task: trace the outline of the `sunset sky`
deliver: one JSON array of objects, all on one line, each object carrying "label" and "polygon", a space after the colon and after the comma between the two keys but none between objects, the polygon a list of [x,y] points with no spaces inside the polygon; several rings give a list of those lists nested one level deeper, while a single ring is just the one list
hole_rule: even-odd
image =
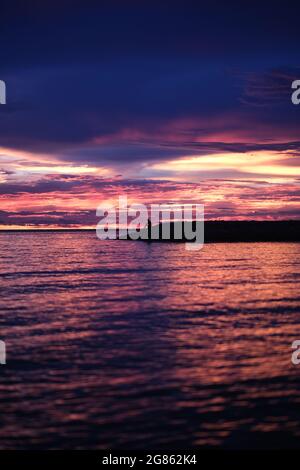
[{"label": "sunset sky", "polygon": [[37,227],[94,227],[96,222],[96,207],[103,201],[116,202],[119,195],[127,195],[129,202],[204,203],[206,219],[296,219],[300,213],[300,107],[291,103],[291,82],[300,78],[299,47],[299,11],[284,8],[284,2],[272,2],[267,9],[258,2],[147,2],[88,1],[80,3],[62,0],[58,2],[8,2],[1,14],[1,46],[0,79],[6,81],[8,104],[0,106],[0,228]]}]

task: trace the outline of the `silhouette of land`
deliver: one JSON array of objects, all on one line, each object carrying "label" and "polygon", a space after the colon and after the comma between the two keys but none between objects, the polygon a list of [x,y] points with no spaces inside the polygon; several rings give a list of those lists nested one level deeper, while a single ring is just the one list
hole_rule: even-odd
[{"label": "silhouette of land", "polygon": [[[206,221],[204,224],[204,239],[205,243],[216,242],[300,242],[300,220],[293,220],[289,221]],[[186,242],[196,240],[184,236],[187,232],[187,228],[191,231],[196,232],[197,226],[195,225],[199,223],[198,230],[200,230],[200,222],[192,221],[194,222],[185,222],[185,228],[182,222],[170,222],[170,232],[169,237],[163,236],[163,232],[167,232],[166,224],[161,224],[141,230],[141,234],[144,240],[150,242],[160,241],[161,242],[165,241],[180,242]],[[174,234],[183,233],[180,238]]]},{"label": "silhouette of land", "polygon": [[[300,220],[287,220],[283,221],[206,221],[204,224],[204,237],[205,243],[216,242],[300,242]],[[149,228],[141,229],[141,236],[144,235],[144,241],[153,242],[157,241],[162,242],[185,242],[194,241],[185,237],[185,230],[182,225],[182,235],[179,240],[175,237],[176,229],[181,222],[170,222],[170,234],[167,240],[163,238],[164,224],[160,224]],[[1,229],[0,233],[12,232],[16,233],[49,232],[71,232],[78,231],[95,232],[95,229],[65,228],[60,229],[44,228],[33,228],[31,229]],[[191,224],[190,230],[196,232],[196,221],[184,223]],[[152,231],[157,235],[156,238],[152,236]],[[130,235],[126,239],[131,240]]]}]

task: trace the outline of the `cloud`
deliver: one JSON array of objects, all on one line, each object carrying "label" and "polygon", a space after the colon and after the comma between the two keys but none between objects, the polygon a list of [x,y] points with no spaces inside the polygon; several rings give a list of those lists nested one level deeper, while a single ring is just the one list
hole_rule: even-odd
[{"label": "cloud", "polygon": [[189,183],[170,181],[140,180],[106,180],[90,176],[78,177],[71,175],[64,175],[59,178],[51,177],[49,181],[43,180],[27,185],[27,191],[23,184],[12,186],[7,185],[7,193],[0,195],[1,210],[0,223],[1,228],[5,228],[21,226],[30,227],[63,227],[68,228],[88,227],[95,228],[97,223],[96,208],[100,203],[117,205],[119,195],[126,195],[129,203],[142,202],[146,204],[157,203],[185,204],[192,203],[205,204],[206,219],[261,219],[266,217],[275,219],[286,218],[297,218],[300,206],[300,182],[286,183],[270,183],[265,181],[245,180],[222,180],[216,179],[206,180],[199,183]]},{"label": "cloud", "polygon": [[293,67],[285,68],[281,68],[275,69],[261,73],[248,73],[243,76],[245,83],[244,92],[241,98],[241,102],[247,105],[256,106],[273,106],[283,105],[286,107],[291,102],[291,88],[292,82],[300,77],[300,67]]},{"label": "cloud", "polygon": [[206,204],[209,217],[277,217],[282,214],[293,216],[298,206],[297,168],[299,164],[299,107],[291,105],[290,86],[292,79],[300,77],[298,46],[299,38],[298,7],[293,7],[293,14],[276,1],[271,6],[260,3],[217,2],[195,3],[161,2],[154,6],[152,2],[89,2],[84,4],[62,0],[58,10],[52,1],[18,3],[13,0],[2,8],[0,39],[5,48],[1,63],[1,74],[7,85],[7,105],[1,108],[0,195],[4,223],[68,225],[90,225],[97,202],[116,198],[119,193],[127,193],[133,200],[156,201],[190,201],[198,198]]}]

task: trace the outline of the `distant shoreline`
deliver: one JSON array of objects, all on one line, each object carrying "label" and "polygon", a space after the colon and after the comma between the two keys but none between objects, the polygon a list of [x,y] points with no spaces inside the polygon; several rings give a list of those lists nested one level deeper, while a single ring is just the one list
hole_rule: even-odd
[{"label": "distant shoreline", "polygon": [[[285,220],[281,221],[206,221],[204,226],[205,238],[205,243],[228,242],[300,242],[300,220]],[[0,234],[3,233],[49,233],[53,232],[60,233],[85,232],[95,232],[95,229],[85,228],[64,228],[60,229],[54,228],[34,228],[30,229],[1,229]],[[183,238],[179,240],[174,239],[171,235],[171,239],[167,240],[158,239],[142,240],[146,242],[173,242],[178,243],[188,241]]]}]

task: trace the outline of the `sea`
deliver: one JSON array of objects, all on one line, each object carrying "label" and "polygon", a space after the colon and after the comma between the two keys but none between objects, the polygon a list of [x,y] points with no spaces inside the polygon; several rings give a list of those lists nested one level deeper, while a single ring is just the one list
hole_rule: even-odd
[{"label": "sea", "polygon": [[77,231],[69,232],[0,232],[0,339],[6,343],[6,364],[0,365],[0,449],[194,449],[216,448],[221,449],[300,448],[300,366],[292,362],[292,343],[300,339],[300,243],[228,243],[206,244],[200,251],[188,251],[184,244],[117,240],[99,241],[94,232]]}]

